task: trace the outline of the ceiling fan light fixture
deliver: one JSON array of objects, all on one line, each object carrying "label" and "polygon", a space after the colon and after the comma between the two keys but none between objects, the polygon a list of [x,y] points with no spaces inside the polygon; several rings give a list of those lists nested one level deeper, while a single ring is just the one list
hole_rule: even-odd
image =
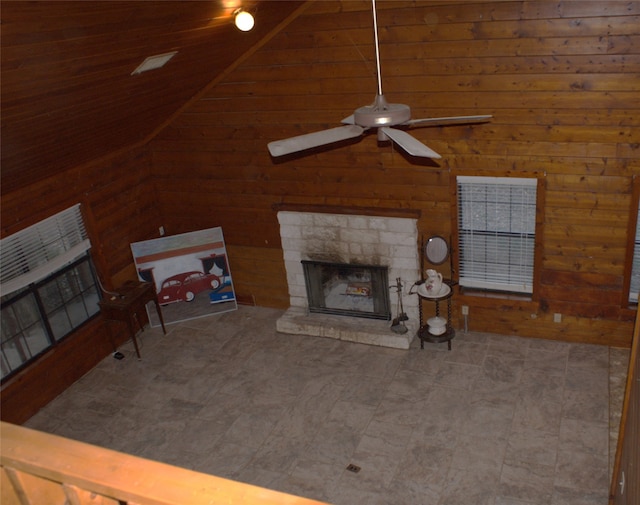
[{"label": "ceiling fan light fixture", "polygon": [[392,140],[385,134],[385,133],[383,129],[382,128],[378,128],[377,131],[377,140],[380,142],[384,142]]},{"label": "ceiling fan light fixture", "polygon": [[369,106],[364,106],[355,110],[354,114],[355,124],[368,127],[376,127],[390,125],[398,125],[410,120],[411,116],[411,111],[409,107],[403,104],[388,103],[383,95],[377,95],[373,104]]},{"label": "ceiling fan light fixture", "polygon": [[234,21],[237,28],[242,31],[250,31],[253,27],[255,22],[252,14],[240,8],[234,12]]}]

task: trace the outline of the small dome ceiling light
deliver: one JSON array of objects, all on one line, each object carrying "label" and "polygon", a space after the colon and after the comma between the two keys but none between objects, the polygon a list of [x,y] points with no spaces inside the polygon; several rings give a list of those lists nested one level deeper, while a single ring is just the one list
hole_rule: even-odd
[{"label": "small dome ceiling light", "polygon": [[254,19],[252,15],[248,12],[241,9],[235,10],[235,23],[236,27],[242,31],[249,31],[253,28],[254,24]]}]

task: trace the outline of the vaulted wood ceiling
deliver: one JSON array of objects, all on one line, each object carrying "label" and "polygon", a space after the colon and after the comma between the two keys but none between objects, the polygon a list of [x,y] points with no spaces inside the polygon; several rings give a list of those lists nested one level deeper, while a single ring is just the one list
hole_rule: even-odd
[{"label": "vaulted wood ceiling", "polygon": [[[304,1],[231,0],[183,1],[28,1],[2,1],[1,66],[1,190],[4,194],[74,166],[105,158],[148,140],[193,98],[197,97],[245,55],[250,54],[295,17],[304,6]],[[163,68],[136,75],[130,74],[146,57],[173,51],[178,52]],[[251,32],[240,32],[232,23],[233,12],[240,6],[255,14],[256,26]]]}]

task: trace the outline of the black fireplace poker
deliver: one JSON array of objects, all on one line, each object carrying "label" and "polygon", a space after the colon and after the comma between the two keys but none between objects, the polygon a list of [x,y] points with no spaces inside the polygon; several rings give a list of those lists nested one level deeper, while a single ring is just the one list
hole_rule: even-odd
[{"label": "black fireplace poker", "polygon": [[404,312],[402,294],[402,286],[401,279],[399,276],[396,280],[396,286],[392,287],[391,289],[395,288],[397,292],[397,317],[392,320],[391,330],[396,333],[401,334],[407,333],[408,329],[404,323],[408,318],[407,314]]}]

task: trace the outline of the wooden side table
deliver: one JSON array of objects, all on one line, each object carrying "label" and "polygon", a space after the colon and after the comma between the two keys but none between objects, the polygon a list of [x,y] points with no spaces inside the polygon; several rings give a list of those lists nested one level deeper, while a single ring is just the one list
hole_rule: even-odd
[{"label": "wooden side table", "polygon": [[[99,303],[103,317],[110,322],[124,322],[127,326],[136,351],[138,359],[142,359],[140,353],[136,337],[137,329],[144,330],[138,314],[145,312],[146,304],[152,300],[155,304],[164,334],[166,331],[162,314],[153,283],[132,281],[129,281],[115,291],[120,295],[112,295],[102,299]],[[116,349],[115,341],[110,328],[109,330],[110,337],[115,353]]]}]

